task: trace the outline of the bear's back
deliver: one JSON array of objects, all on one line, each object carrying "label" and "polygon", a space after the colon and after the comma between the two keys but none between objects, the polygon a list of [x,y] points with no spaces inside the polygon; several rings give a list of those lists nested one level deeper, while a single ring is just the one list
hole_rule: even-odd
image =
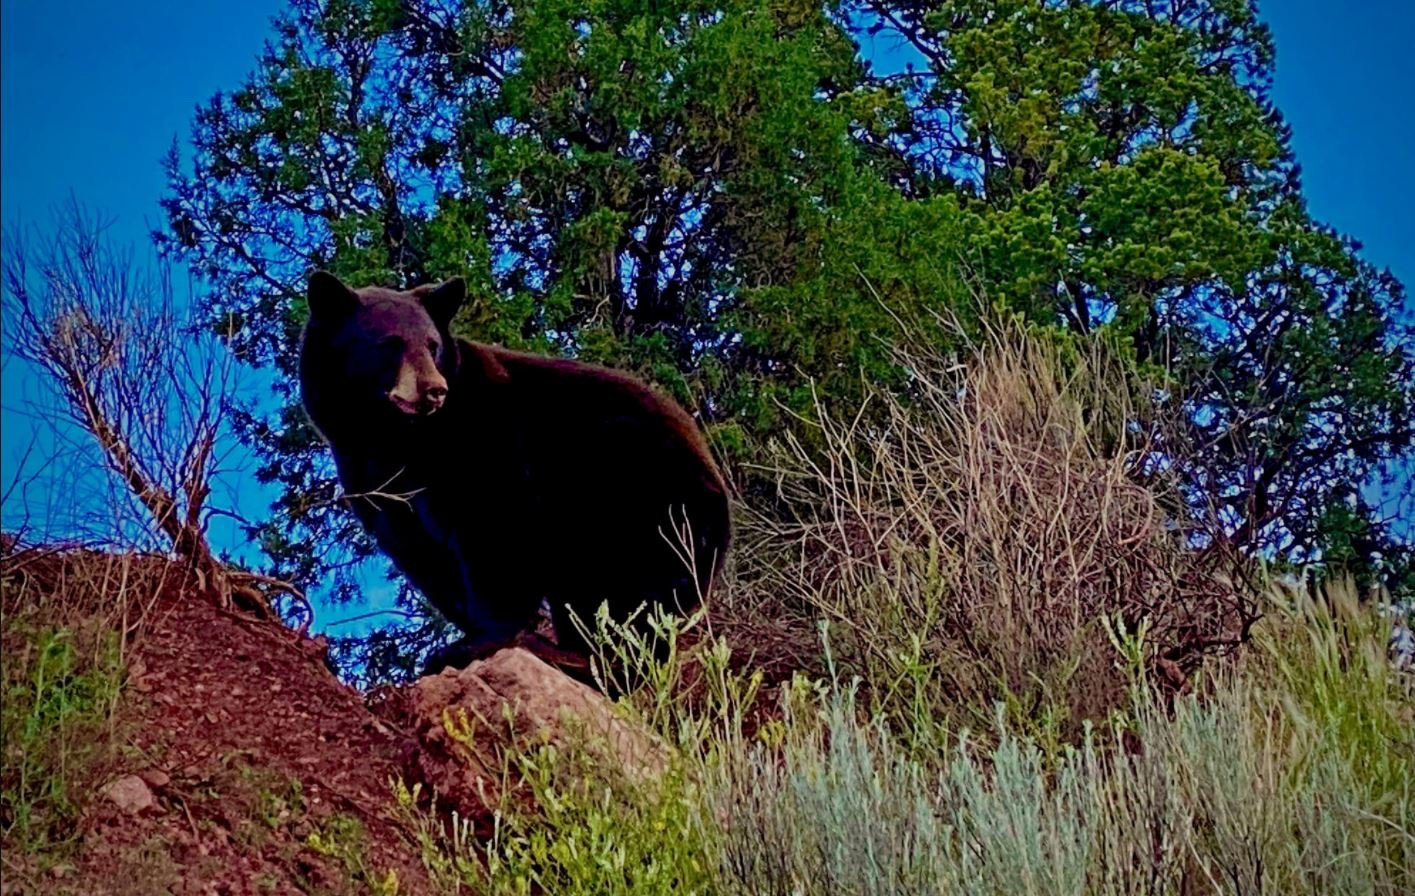
[{"label": "bear's back", "polygon": [[476,350],[487,351],[505,373],[509,413],[549,449],[562,453],[576,450],[605,470],[629,466],[646,475],[655,470],[692,478],[715,490],[727,491],[704,437],[693,418],[675,402],[628,374],[586,363],[511,351],[500,347],[472,344]]}]

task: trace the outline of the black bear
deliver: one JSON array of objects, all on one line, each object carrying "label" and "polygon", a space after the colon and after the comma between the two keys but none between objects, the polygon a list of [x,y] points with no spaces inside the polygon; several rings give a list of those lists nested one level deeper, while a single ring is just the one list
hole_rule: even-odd
[{"label": "black bear", "polygon": [[728,490],[696,423],[680,406],[631,376],[589,364],[516,352],[452,337],[448,326],[467,294],[461,278],[404,292],[378,288],[351,289],[329,273],[317,272],[308,283],[309,318],[302,340],[298,374],[306,413],[331,446],[339,477],[356,515],[409,581],[467,637],[430,660],[428,671],[484,653],[534,625],[543,599],[549,602],[559,645],[585,649],[569,613],[588,621],[603,600],[617,619],[646,604],[685,610],[697,605],[721,570],[731,539]]}]

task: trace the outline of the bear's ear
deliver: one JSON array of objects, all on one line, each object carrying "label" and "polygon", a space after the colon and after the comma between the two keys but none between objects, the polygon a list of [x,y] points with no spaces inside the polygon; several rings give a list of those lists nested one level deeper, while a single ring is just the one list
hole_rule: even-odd
[{"label": "bear's ear", "polygon": [[351,313],[359,306],[358,295],[333,275],[324,271],[317,271],[310,277],[307,293],[311,319],[336,319]]},{"label": "bear's ear", "polygon": [[419,298],[425,309],[440,329],[447,330],[451,321],[466,299],[466,283],[462,277],[455,277],[435,286],[424,286],[414,290],[414,294]]}]

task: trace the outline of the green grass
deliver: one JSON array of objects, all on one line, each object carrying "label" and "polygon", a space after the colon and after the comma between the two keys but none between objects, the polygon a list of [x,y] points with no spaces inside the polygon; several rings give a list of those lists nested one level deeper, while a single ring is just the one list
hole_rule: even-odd
[{"label": "green grass", "polygon": [[1299,605],[1275,587],[1262,637],[1243,662],[1213,672],[1193,694],[1168,703],[1139,681],[1128,708],[1095,726],[1078,742],[1057,747],[998,705],[990,732],[953,731],[948,746],[922,761],[892,718],[870,713],[857,681],[796,681],[784,689],[777,717],[748,736],[736,707],[753,682],[720,666],[706,671],[719,682],[707,698],[689,704],[650,688],[622,701],[624,711],[678,742],[671,768],[658,779],[630,781],[572,743],[532,747],[509,758],[533,799],[506,802],[490,844],[437,842],[441,865],[466,892],[598,894],[1077,894],[1305,893],[1316,894],[1399,894],[1415,891],[1415,743],[1409,682],[1384,659],[1384,626],[1377,608],[1346,601],[1339,588]]},{"label": "green grass", "polygon": [[95,772],[105,756],[106,732],[124,673],[115,630],[95,634],[41,624],[32,619],[6,619],[7,632],[2,723],[4,744],[0,775],[4,783],[0,801],[0,822],[6,847],[41,855],[64,845],[72,838],[72,825],[82,801],[97,783]]},{"label": "green grass", "polygon": [[1305,589],[1288,587],[1273,589],[1277,613],[1273,624],[1259,630],[1260,655],[1266,662],[1265,677],[1303,737],[1316,740],[1361,771],[1356,786],[1371,801],[1402,801],[1408,813],[1415,780],[1415,670],[1392,671],[1389,648],[1392,614],[1362,601],[1349,581],[1328,584],[1315,597]]}]

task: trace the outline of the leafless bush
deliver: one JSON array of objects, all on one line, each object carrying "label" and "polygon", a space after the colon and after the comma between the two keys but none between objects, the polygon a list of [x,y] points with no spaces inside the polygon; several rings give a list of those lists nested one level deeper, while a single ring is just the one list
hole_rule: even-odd
[{"label": "leafless bush", "polygon": [[999,700],[1032,719],[1060,709],[1067,729],[1083,718],[1097,719],[1126,700],[1130,681],[1118,643],[1141,643],[1144,664],[1177,689],[1203,656],[1243,642],[1255,613],[1244,589],[1231,584],[1213,553],[1193,550],[1176,507],[1138,478],[1162,484],[1167,457],[1144,433],[1156,431],[1144,421],[1145,389],[1102,344],[1068,345],[1017,330],[995,332],[973,362],[959,366],[917,351],[902,360],[915,375],[913,393],[904,399],[878,392],[853,420],[819,417],[816,445],[791,440],[782,450],[777,475],[793,524],[758,519],[754,539],[776,546],[776,558],[745,572],[749,589],[808,606],[829,622],[832,644],[852,670],[862,673],[875,698],[927,717],[944,705],[966,706],[986,717]]},{"label": "leafless bush", "polygon": [[[64,482],[51,475],[45,484],[62,491],[59,503],[85,512],[67,517],[62,538],[138,550],[161,549],[185,561],[202,590],[225,601],[235,597],[255,609],[267,606],[262,589],[299,596],[290,586],[227,568],[215,555],[205,534],[214,509],[208,500],[214,479],[230,472],[237,446],[226,428],[228,401],[235,387],[236,366],[217,334],[192,327],[175,303],[170,268],[137,265],[131,253],[115,249],[106,235],[106,224],[71,202],[50,233],[23,232],[7,234],[3,258],[4,343],[8,354],[40,370],[47,391],[23,411],[57,454],[68,449],[71,471]],[[75,432],[91,437],[97,456],[75,444]],[[17,480],[7,489],[6,503],[29,496],[16,494]],[[96,466],[106,474],[93,481],[86,474]]]}]

